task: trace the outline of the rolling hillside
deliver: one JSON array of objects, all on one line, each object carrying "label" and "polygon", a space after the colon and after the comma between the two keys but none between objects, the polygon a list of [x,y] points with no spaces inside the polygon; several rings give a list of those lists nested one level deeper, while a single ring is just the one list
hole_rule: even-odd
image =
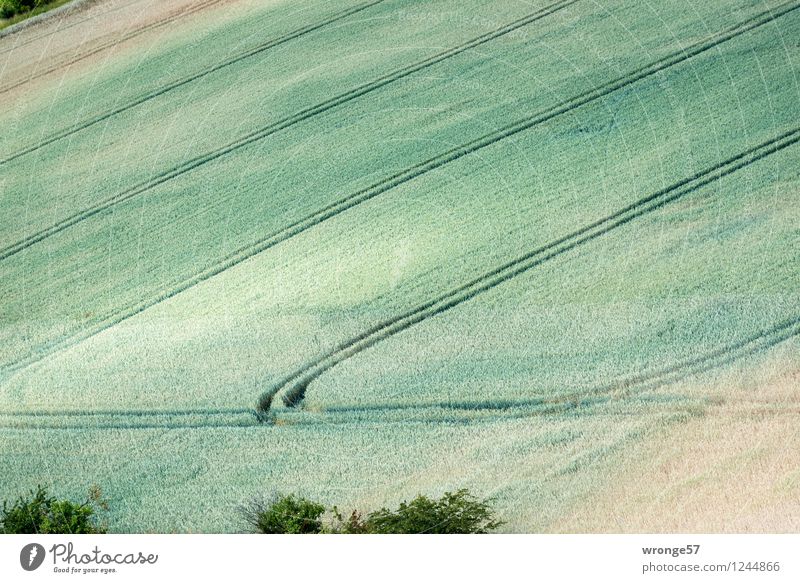
[{"label": "rolling hillside", "polygon": [[[79,496],[91,482],[100,484],[112,502],[111,528],[126,531],[234,531],[234,507],[258,492],[295,491],[328,502],[370,508],[416,495],[466,487],[483,496],[495,496],[508,531],[795,531],[800,525],[798,362],[800,325],[800,1],[723,0],[645,5],[618,0],[537,2],[472,0],[255,1],[163,2],[150,18],[113,18],[107,28],[90,26],[92,15],[127,14],[128,4],[107,1],[0,38],[0,442],[0,498],[45,483]],[[696,511],[718,504],[716,515]]]}]

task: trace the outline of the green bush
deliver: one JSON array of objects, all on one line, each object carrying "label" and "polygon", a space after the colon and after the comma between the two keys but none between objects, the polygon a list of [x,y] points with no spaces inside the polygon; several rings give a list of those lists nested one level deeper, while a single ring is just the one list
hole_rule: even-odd
[{"label": "green bush", "polygon": [[36,490],[31,492],[28,498],[21,497],[11,506],[4,500],[2,515],[0,522],[0,532],[7,534],[98,534],[106,532],[106,526],[96,523],[96,515],[99,510],[108,511],[107,503],[102,499],[102,493],[98,487],[91,487],[87,501],[79,504],[66,500],[58,500],[48,494],[45,488],[38,486]]},{"label": "green bush", "polygon": [[20,8],[18,0],[0,0],[0,18],[10,18],[17,14],[20,10]]},{"label": "green bush", "polygon": [[325,511],[324,506],[301,497],[296,497],[292,495],[276,495],[269,503],[256,499],[240,509],[241,513],[251,532],[267,534],[317,534],[322,532],[323,528],[321,518]]},{"label": "green bush", "polygon": [[0,18],[10,18],[18,14],[30,11],[40,6],[47,4],[47,0],[0,0]]},{"label": "green bush", "polygon": [[347,534],[476,534],[488,533],[504,524],[496,518],[489,500],[480,500],[473,496],[464,488],[453,493],[449,491],[436,501],[421,495],[409,502],[402,502],[395,512],[384,508],[364,516],[356,509],[346,518],[335,505],[331,510],[332,520],[326,524],[321,521],[326,508],[321,504],[291,495],[278,495],[268,503],[256,499],[240,509],[250,532],[270,534],[316,534],[320,533]]},{"label": "green bush", "polygon": [[438,500],[433,500],[421,495],[410,502],[403,502],[395,512],[385,508],[369,514],[364,522],[366,532],[381,534],[484,534],[496,529],[504,523],[496,519],[489,500],[480,500],[471,495],[466,489],[461,489],[453,493],[447,492]]},{"label": "green bush", "polygon": [[361,513],[354,509],[346,520],[335,505],[332,510],[333,518],[333,524],[326,528],[324,532],[332,534],[370,534],[369,528]]}]

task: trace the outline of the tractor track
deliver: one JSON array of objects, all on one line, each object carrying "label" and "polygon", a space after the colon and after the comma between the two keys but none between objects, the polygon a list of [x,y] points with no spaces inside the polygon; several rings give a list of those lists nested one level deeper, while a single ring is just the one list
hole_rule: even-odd
[{"label": "tractor track", "polygon": [[[133,302],[97,321],[92,325],[68,337],[48,342],[21,358],[0,366],[0,374],[8,375],[43,359],[54,353],[71,347],[215,276],[357,205],[457,159],[561,115],[708,50],[730,39],[771,21],[800,7],[800,1],[782,4],[782,10],[772,10],[758,15],[683,50],[658,60],[629,74],[539,112],[403,170],[351,195],[332,203],[293,223],[229,254],[216,264],[210,266],[188,279],[147,299]],[[0,254],[0,260],[22,249],[13,249]],[[37,241],[31,241],[26,246],[31,245]]]},{"label": "tractor track", "polygon": [[701,355],[682,360],[667,366],[620,378],[602,384],[578,389],[553,397],[534,397],[523,399],[501,399],[489,402],[447,402],[418,405],[393,404],[337,405],[323,409],[325,415],[346,416],[361,413],[368,414],[412,411],[433,409],[475,412],[488,411],[498,412],[536,408],[543,414],[555,413],[597,405],[630,396],[633,392],[640,393],[656,389],[729,364],[746,357],[763,352],[780,343],[800,334],[800,316],[796,316],[727,345]]},{"label": "tractor track", "polygon": [[42,71],[37,72],[26,78],[10,85],[0,88],[1,95],[35,80],[77,63],[89,57],[121,44],[142,34],[161,27],[198,12],[223,1],[224,0],[205,0],[205,1],[163,20],[151,23],[135,30],[124,34],[118,38],[112,39],[68,60],[59,63]]},{"label": "tractor track", "polygon": [[[145,0],[132,0],[126,3],[69,24],[61,28],[61,24],[67,15],[62,16],[56,29],[51,31],[28,39],[13,46],[0,50],[0,55],[13,51],[37,41],[43,38],[56,35],[75,27],[85,23],[107,15],[124,9],[143,1]],[[0,34],[0,38],[5,38],[5,35]]]},{"label": "tractor track", "polygon": [[800,334],[800,315],[783,321],[776,325],[753,334],[727,346],[710,352],[700,356],[687,359],[675,364],[642,374],[631,376],[584,392],[585,395],[617,393],[623,396],[629,394],[632,388],[636,388],[638,392],[654,389],[731,363],[744,357],[762,352],[781,342]]},{"label": "tractor track", "polygon": [[341,105],[440,62],[509,33],[575,3],[581,0],[561,0],[521,19],[462,44],[392,72],[370,82],[362,85],[249,133],[221,147],[193,158],[126,189],[119,193],[58,222],[11,245],[0,250],[1,261],[57,233],[146,192],[155,187],[282,130]]},{"label": "tractor track", "polygon": [[[381,425],[402,423],[449,424],[466,421],[470,423],[504,421],[535,416],[564,414],[573,411],[593,416],[625,417],[635,414],[622,411],[595,411],[592,407],[629,396],[634,388],[639,392],[655,389],[725,365],[750,355],[762,352],[800,333],[800,315],[711,352],[672,365],[554,398],[510,399],[493,402],[434,403],[418,405],[386,404],[326,407],[319,415],[311,413],[301,419],[291,419],[287,424],[291,426],[369,424]],[[57,430],[72,431],[95,430],[246,428],[260,425],[255,409],[231,409],[201,410],[140,410],[56,411],[0,411],[0,430]],[[656,402],[654,414],[696,414],[696,404],[691,400],[666,410]],[[206,421],[188,420],[183,423],[173,421],[155,422],[160,418],[176,418],[201,415]],[[403,415],[390,419],[365,419],[357,415],[381,415],[395,412]],[[94,419],[70,424],[51,422],[59,418]],[[237,423],[214,420],[214,418],[246,416]],[[119,418],[143,418],[144,422],[120,422]],[[482,416],[464,420],[464,414],[475,414]],[[434,411],[436,416],[425,416],[425,411]],[[15,420],[8,423],[4,418]]]},{"label": "tractor track", "polygon": [[[750,355],[762,352],[783,341],[800,334],[800,315],[703,355],[680,361],[671,365],[609,382],[592,388],[586,388],[553,398],[508,399],[491,402],[448,402],[417,405],[385,404],[326,407],[320,415],[311,414],[309,419],[291,420],[290,425],[342,424],[365,423],[364,419],[348,419],[354,415],[363,414],[369,415],[399,412],[404,415],[398,419],[371,421],[380,424],[417,422],[428,423],[450,423],[462,420],[465,413],[488,413],[483,417],[468,420],[472,422],[505,420],[535,416],[558,414],[602,404],[613,398],[618,399],[628,397],[634,388],[639,392],[655,389],[725,365]],[[33,430],[101,430],[214,428],[244,428],[258,425],[256,409],[226,408],[211,409],[159,410],[125,410],[54,411],[50,410],[0,411],[0,429]],[[184,423],[172,421],[156,422],[158,418],[177,418],[191,416],[206,417],[206,421],[188,420]],[[437,417],[407,417],[410,412],[437,411]],[[67,424],[50,421],[71,418],[95,421]],[[211,420],[215,418],[246,416],[238,423]],[[670,413],[692,412],[694,405],[690,402]],[[623,412],[601,412],[591,411],[586,414],[622,416],[629,414]],[[143,423],[119,422],[119,418],[145,419]],[[439,415],[452,410],[452,415]],[[663,407],[656,412],[664,413]],[[15,419],[10,422],[3,419]]]},{"label": "tractor track", "polygon": [[339,12],[325,20],[305,26],[245,50],[216,64],[171,82],[133,99],[126,103],[91,117],[68,128],[52,134],[35,144],[26,147],[0,160],[0,165],[3,165],[81,131],[153,99],[241,61],[334,23],[385,1],[386,0],[375,0],[355,6],[347,10]]},{"label": "tractor track", "polygon": [[281,393],[286,406],[294,406],[302,400],[309,384],[314,380],[340,363],[376,344],[409,328],[416,324],[440,314],[508,281],[525,272],[650,213],[736,171],[800,141],[800,128],[795,128],[732,157],[639,200],[607,216],[517,258],[406,312],[385,321],[338,345],[321,357],[316,358],[276,384],[260,396],[257,410],[267,413],[274,397]]}]

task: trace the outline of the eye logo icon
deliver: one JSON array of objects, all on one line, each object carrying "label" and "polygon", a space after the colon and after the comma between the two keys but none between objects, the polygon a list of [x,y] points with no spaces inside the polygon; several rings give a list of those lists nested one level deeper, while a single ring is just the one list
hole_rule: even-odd
[{"label": "eye logo icon", "polygon": [[45,558],[45,550],[42,545],[35,543],[24,545],[20,553],[20,563],[23,569],[27,571],[33,571],[40,567]]}]

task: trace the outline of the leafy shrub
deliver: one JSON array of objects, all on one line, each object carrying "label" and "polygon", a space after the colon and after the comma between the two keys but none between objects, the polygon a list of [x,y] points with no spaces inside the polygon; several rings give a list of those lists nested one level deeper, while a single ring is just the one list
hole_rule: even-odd
[{"label": "leafy shrub", "polygon": [[367,532],[381,534],[484,534],[496,529],[504,523],[496,519],[489,500],[480,500],[471,495],[466,489],[461,489],[453,493],[447,492],[438,500],[433,500],[421,495],[407,503],[403,502],[395,512],[385,508],[369,514],[364,522],[364,526]]},{"label": "leafy shrub", "polygon": [[0,17],[5,18],[9,18],[21,13],[27,12],[39,6],[47,3],[46,0],[0,0]]},{"label": "leafy shrub", "polygon": [[332,508],[333,520],[333,524],[324,530],[326,533],[335,534],[370,534],[369,528],[361,513],[354,509],[346,520],[336,506]]},{"label": "leafy shrub", "polygon": [[324,506],[301,497],[296,497],[292,495],[276,495],[269,503],[256,499],[240,509],[241,514],[252,532],[267,534],[314,534],[321,533],[323,529],[321,518],[325,511]]},{"label": "leafy shrub", "polygon": [[346,518],[335,505],[331,510],[332,518],[329,524],[323,525],[321,518],[326,509],[323,505],[291,496],[278,496],[269,504],[257,501],[244,508],[245,518],[253,531],[264,533],[322,533],[345,534],[483,534],[496,529],[503,524],[495,516],[489,500],[480,500],[473,496],[464,488],[453,493],[449,491],[436,501],[421,495],[409,502],[402,502],[395,512],[384,508],[364,516],[356,509]]},{"label": "leafy shrub", "polygon": [[31,491],[29,498],[20,497],[11,507],[6,500],[3,504],[2,519],[0,519],[0,532],[7,534],[98,534],[106,532],[106,526],[97,524],[95,517],[98,510],[108,511],[108,505],[102,498],[102,491],[94,485],[89,491],[89,498],[82,504],[77,504],[67,500],[58,500],[48,494],[45,488],[39,485],[35,491]]},{"label": "leafy shrub", "polygon": [[0,18],[10,18],[19,12],[19,6],[17,0],[0,0]]}]

